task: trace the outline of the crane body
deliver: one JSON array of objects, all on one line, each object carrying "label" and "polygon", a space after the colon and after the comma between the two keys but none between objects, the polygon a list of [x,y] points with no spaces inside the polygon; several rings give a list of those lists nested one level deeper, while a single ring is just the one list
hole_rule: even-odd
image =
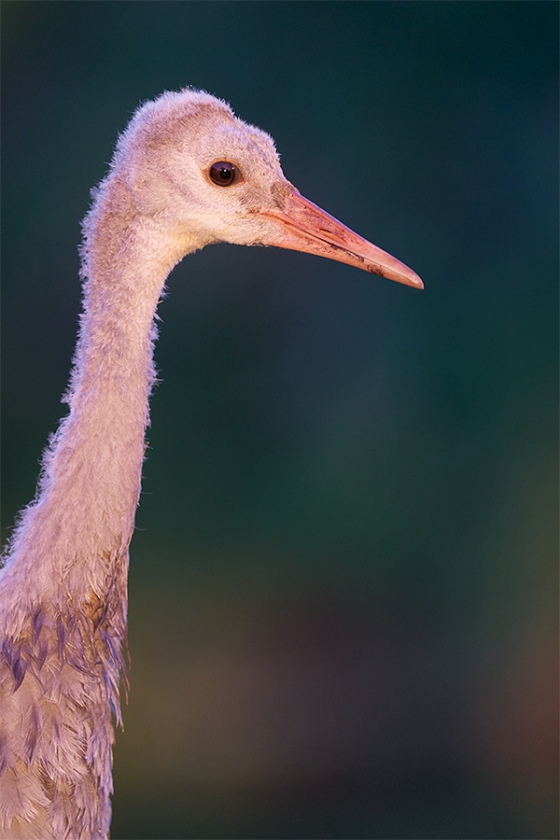
[{"label": "crane body", "polygon": [[216,241],[271,245],[323,255],[421,289],[423,283],[409,268],[354,233],[307,200],[284,178],[271,137],[235,117],[225,103],[201,91],[189,90],[165,94],[139,108],[118,143],[108,176],[95,190],[92,206],[84,221],[82,253],[83,307],[70,383],[65,399],[69,408],[45,452],[36,498],[21,514],[0,569],[0,836],[9,840],[101,840],[108,837],[111,817],[113,717],[121,724],[120,688],[126,686],[128,553],[140,491],[150,393],[155,379],[153,356],[156,308],[169,272],[187,253]]}]

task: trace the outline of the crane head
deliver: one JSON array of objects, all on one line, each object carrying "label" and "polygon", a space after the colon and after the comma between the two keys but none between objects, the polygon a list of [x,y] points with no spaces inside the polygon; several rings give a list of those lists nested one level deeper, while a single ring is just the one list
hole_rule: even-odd
[{"label": "crane head", "polygon": [[397,259],[362,237],[304,197],[284,176],[273,140],[268,134],[236,117],[226,103],[204,92],[186,89],[176,93],[167,93],[139,108],[119,141],[112,168],[124,174],[138,211],[150,216],[183,242],[184,253],[212,242],[223,241],[247,245],[268,245],[311,253],[342,262],[416,288],[424,288],[417,274]]}]

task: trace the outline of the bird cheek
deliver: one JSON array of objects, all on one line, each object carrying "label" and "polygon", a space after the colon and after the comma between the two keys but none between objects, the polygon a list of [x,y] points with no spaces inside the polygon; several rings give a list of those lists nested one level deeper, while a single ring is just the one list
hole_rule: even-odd
[{"label": "bird cheek", "polygon": [[135,207],[139,213],[145,216],[151,216],[163,211],[168,203],[168,192],[165,188],[161,178],[153,177],[149,174],[138,178],[129,177],[127,180],[130,194]]}]

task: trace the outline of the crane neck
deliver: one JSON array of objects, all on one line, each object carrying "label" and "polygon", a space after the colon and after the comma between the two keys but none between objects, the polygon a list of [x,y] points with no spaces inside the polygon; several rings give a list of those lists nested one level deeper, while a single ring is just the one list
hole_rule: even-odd
[{"label": "crane neck", "polygon": [[114,564],[126,562],[140,490],[145,430],[149,420],[148,400],[154,380],[153,347],[157,332],[153,320],[166,278],[184,252],[162,226],[137,211],[124,179],[114,172],[99,186],[93,205],[84,222],[84,240],[82,251],[83,306],[71,380],[65,399],[71,410],[61,422],[45,453],[37,498],[24,512],[13,538],[3,578],[17,572],[25,576],[31,591],[37,579],[37,591],[45,595],[45,572],[49,573],[48,586],[55,601],[71,592],[80,598],[93,587],[100,599],[115,574]]}]

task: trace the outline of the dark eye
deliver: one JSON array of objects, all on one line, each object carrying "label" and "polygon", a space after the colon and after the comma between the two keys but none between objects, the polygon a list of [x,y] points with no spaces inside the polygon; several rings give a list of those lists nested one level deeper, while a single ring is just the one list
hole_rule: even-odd
[{"label": "dark eye", "polygon": [[209,168],[209,177],[214,184],[221,186],[229,186],[241,180],[241,174],[237,166],[231,162],[223,161],[217,161]]}]

